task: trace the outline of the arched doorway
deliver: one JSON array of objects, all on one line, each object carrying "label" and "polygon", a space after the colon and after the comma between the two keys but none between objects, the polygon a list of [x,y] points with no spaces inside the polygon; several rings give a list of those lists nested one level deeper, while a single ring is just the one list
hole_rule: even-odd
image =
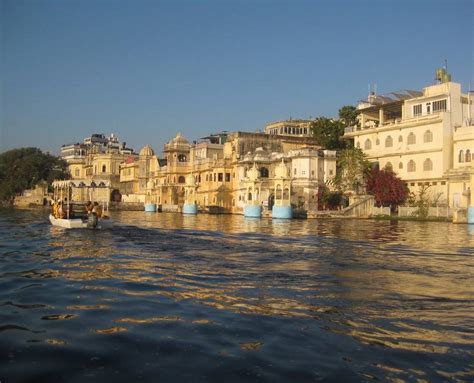
[{"label": "arched doorway", "polygon": [[114,189],[111,193],[111,200],[115,202],[120,202],[121,200],[121,194],[119,190],[118,189]]}]

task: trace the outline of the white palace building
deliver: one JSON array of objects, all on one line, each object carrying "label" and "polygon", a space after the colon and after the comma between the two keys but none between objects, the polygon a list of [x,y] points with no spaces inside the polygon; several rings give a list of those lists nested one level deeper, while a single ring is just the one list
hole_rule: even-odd
[{"label": "white palace building", "polygon": [[437,83],[424,88],[422,92],[412,91],[403,91],[381,96],[371,93],[366,101],[360,102],[358,106],[359,118],[359,126],[347,128],[343,137],[354,140],[354,145],[362,149],[370,161],[379,163],[380,168],[392,168],[395,173],[406,182],[410,190],[416,193],[422,185],[429,185],[430,196],[440,203],[455,208],[465,208],[474,204],[471,198],[471,190],[474,185],[474,114],[473,101],[468,93],[461,93],[461,84],[453,82],[444,69],[436,71]]}]

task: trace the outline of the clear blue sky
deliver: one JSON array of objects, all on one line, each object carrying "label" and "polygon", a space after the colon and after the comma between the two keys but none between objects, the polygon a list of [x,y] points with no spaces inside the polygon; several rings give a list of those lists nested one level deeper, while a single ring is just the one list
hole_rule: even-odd
[{"label": "clear blue sky", "polygon": [[109,134],[113,132],[137,150],[148,143],[160,154],[164,144],[179,131],[191,141],[213,132],[262,129],[267,122],[293,117],[336,116],[339,107],[356,102],[367,96],[368,83],[377,83],[378,93],[407,89],[419,89],[433,82],[435,69],[448,60],[448,70],[465,91],[474,77],[473,43],[474,9],[473,0],[339,1],[242,1],[46,0],[0,0],[0,91],[0,151],[22,146],[35,146],[58,154],[61,144],[79,141],[94,132]]}]

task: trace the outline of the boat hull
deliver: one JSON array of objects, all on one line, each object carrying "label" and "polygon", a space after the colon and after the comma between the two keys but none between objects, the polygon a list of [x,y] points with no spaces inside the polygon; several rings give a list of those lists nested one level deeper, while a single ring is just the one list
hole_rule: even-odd
[{"label": "boat hull", "polygon": [[[88,222],[83,220],[79,218],[75,219],[59,219],[50,214],[49,219],[52,225],[68,229],[87,228],[93,228],[88,226]],[[113,222],[110,218],[108,219],[99,219],[97,223],[96,229],[104,229],[109,228],[113,226]]]}]

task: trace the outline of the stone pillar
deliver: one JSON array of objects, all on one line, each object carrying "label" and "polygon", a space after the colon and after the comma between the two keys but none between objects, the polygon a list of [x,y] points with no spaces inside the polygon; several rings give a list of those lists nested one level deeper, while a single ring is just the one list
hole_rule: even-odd
[{"label": "stone pillar", "polygon": [[198,211],[196,201],[196,194],[197,186],[195,182],[194,174],[189,174],[186,180],[185,191],[185,202],[183,206],[183,211],[182,209],[183,214],[187,214],[196,215]]},{"label": "stone pillar", "polygon": [[384,112],[383,108],[380,108],[379,111],[379,126],[383,125],[385,121],[384,118]]},{"label": "stone pillar", "polygon": [[[255,164],[247,173],[247,177],[244,182],[246,186],[246,196],[247,202],[244,207],[244,217],[260,218],[262,208],[259,201],[259,196],[261,191],[259,187],[261,183],[260,182],[260,174]],[[252,197],[249,199],[249,195]]]},{"label": "stone pillar", "polygon": [[468,224],[474,224],[474,173],[470,175],[470,201],[468,201],[467,216],[467,220]]},{"label": "stone pillar", "polygon": [[147,182],[146,186],[145,205],[144,204],[145,212],[156,212],[156,209],[155,196],[153,193],[154,186],[154,182],[151,179]]},{"label": "stone pillar", "polygon": [[291,194],[291,184],[290,177],[288,174],[288,169],[287,169],[283,159],[282,158],[282,162],[276,167],[275,172],[275,180],[274,178],[275,187],[274,194],[275,198],[275,202],[272,208],[272,218],[283,219],[292,219]]}]

